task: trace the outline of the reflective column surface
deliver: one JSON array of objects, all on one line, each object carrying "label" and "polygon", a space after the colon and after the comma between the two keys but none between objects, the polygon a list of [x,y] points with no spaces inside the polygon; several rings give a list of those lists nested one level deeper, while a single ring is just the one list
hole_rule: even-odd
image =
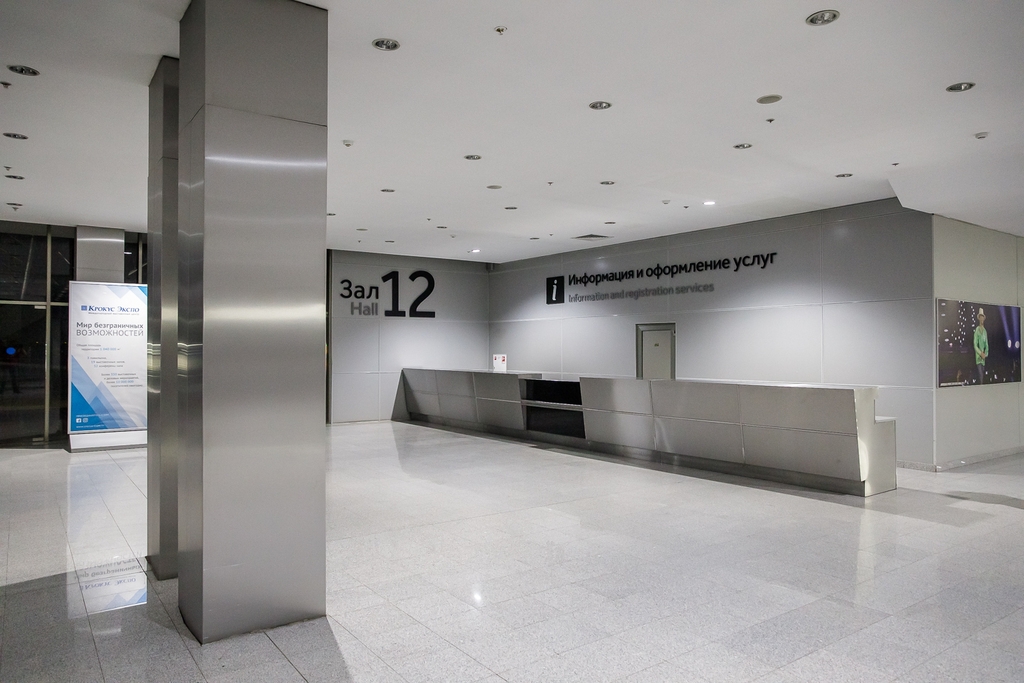
[{"label": "reflective column surface", "polygon": [[328,617],[199,645],[182,624],[177,608],[177,582],[138,577],[137,563],[146,551],[145,452],[140,450],[70,456],[62,451],[0,450],[0,681],[297,681],[678,682],[758,681],[762,683],[995,681],[1024,681],[1024,455],[937,474],[900,469],[900,489],[866,499],[702,472],[641,468],[503,439],[460,434],[408,424],[366,423],[331,427],[327,496]]}]

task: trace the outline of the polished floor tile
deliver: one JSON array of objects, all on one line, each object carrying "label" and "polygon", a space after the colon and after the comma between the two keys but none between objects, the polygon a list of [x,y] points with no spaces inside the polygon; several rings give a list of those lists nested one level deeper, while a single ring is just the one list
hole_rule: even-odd
[{"label": "polished floor tile", "polygon": [[899,470],[900,489],[867,500],[700,472],[633,467],[556,448],[395,423],[365,423],[330,428],[327,523],[328,616],[200,646],[180,621],[176,581],[159,582],[143,571],[146,539],[145,451],[133,450],[80,454],[35,450],[0,450],[0,681],[378,681],[399,683],[531,681],[837,683],[1024,680],[1024,455],[939,473]]}]

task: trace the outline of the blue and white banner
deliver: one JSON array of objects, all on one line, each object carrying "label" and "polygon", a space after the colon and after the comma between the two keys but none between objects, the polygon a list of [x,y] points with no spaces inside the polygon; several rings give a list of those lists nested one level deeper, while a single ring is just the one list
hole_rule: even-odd
[{"label": "blue and white banner", "polygon": [[70,287],[69,344],[70,385],[69,398],[69,434],[129,430],[145,430],[147,426],[147,285],[80,282],[72,282]]}]

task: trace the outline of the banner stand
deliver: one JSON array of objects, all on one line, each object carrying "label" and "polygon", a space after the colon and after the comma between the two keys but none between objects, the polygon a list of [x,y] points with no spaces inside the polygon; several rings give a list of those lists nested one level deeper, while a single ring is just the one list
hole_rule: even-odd
[{"label": "banner stand", "polygon": [[71,451],[142,447],[147,444],[147,344],[148,292],[147,285],[72,281],[70,285],[69,318],[69,372],[68,429]]},{"label": "banner stand", "polygon": [[143,447],[147,445],[147,430],[133,430],[132,431],[73,434],[69,435],[70,441],[70,452],[76,452],[94,450],[104,450]]}]

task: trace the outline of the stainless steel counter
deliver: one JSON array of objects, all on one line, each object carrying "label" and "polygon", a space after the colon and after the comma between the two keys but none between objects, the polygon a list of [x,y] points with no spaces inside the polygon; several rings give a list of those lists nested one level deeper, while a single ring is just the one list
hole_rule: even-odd
[{"label": "stainless steel counter", "polygon": [[[542,379],[536,374],[404,369],[403,384],[410,419],[555,443],[633,458],[727,472],[866,497],[896,488],[895,420],[874,415],[877,388],[834,388],[807,386],[777,386],[671,380],[580,378],[580,405],[528,400],[529,382]],[[573,431],[572,424],[582,410],[583,432]],[[543,411],[545,420],[531,420],[531,411]]]}]

